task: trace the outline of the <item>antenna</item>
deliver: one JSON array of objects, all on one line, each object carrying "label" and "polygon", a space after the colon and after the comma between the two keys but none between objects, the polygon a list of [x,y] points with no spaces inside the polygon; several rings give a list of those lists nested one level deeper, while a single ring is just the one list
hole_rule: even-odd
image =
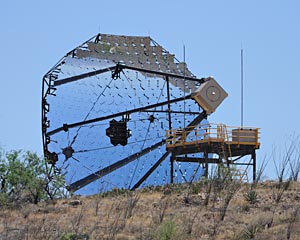
[{"label": "antenna", "polygon": [[243,107],[244,109],[243,103],[244,99],[243,92],[244,79],[243,78],[243,48],[241,48],[241,128],[243,128],[243,109],[244,111]]},{"label": "antenna", "polygon": [[185,117],[186,108],[185,110],[186,104],[185,98],[186,92],[185,94],[186,89],[186,85],[185,72],[186,68],[185,57],[185,46],[183,43],[183,53],[184,69],[184,92],[183,90],[184,94],[184,127],[186,126],[185,122],[186,118],[185,120],[186,116]]}]

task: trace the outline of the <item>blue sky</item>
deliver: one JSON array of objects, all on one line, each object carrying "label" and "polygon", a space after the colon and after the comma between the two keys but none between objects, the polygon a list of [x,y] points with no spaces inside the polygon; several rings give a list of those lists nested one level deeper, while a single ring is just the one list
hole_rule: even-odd
[{"label": "blue sky", "polygon": [[300,60],[300,27],[300,1],[281,1],[277,0],[225,1],[180,1],[176,0],[156,1],[123,1],[119,0],[111,1],[32,1],[10,1],[0,2],[0,73],[0,145],[6,149],[25,149],[42,153],[41,128],[41,77],[67,52],[99,32],[115,34],[150,36],[171,52],[176,54],[179,61],[183,59],[183,43],[186,47],[186,62],[193,73],[199,77],[214,76],[230,95],[215,113],[210,117],[210,121],[236,125],[240,125],[240,49],[242,44],[244,50],[244,58],[245,86],[244,125],[260,127],[262,145],[258,156],[270,155],[272,144],[283,144],[290,134],[299,134],[299,120]]}]

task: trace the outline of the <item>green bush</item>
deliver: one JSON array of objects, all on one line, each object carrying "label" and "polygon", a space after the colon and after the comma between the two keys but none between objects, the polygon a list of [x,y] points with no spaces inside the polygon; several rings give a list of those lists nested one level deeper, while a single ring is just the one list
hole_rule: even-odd
[{"label": "green bush", "polygon": [[53,198],[62,196],[65,190],[64,185],[65,187],[64,177],[54,173],[54,168],[48,165],[44,159],[39,157],[36,153],[28,152],[30,151],[25,152],[20,150],[21,151],[12,151],[7,153],[1,152],[0,155],[0,205],[5,205],[26,202],[37,203],[41,200],[53,199]]},{"label": "green bush", "polygon": [[257,191],[251,190],[247,192],[244,196],[245,200],[251,204],[254,204],[258,202],[258,196],[256,192]]},{"label": "green bush", "polygon": [[164,221],[159,227],[156,235],[156,239],[161,240],[170,240],[174,238],[178,233],[177,232],[177,227],[174,221],[168,220],[166,221]]},{"label": "green bush", "polygon": [[260,230],[260,226],[253,224],[249,224],[251,225],[247,225],[243,231],[241,232],[240,239],[243,240],[241,239],[249,240],[254,239],[257,234]]}]

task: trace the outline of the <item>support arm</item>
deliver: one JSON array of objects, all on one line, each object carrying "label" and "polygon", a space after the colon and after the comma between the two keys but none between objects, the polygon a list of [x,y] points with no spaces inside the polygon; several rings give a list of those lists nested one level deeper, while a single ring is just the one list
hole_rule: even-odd
[{"label": "support arm", "polygon": [[[169,150],[152,166],[146,173],[131,189],[132,190],[134,190],[140,186],[152,173],[160,164],[160,163],[173,151]],[[191,127],[196,126],[204,119],[208,116],[204,110],[200,115],[193,120],[184,130],[185,131],[187,131],[188,129],[187,136],[191,131]]]},{"label": "support arm", "polygon": [[191,95],[189,95],[184,98],[185,97],[176,98],[169,101],[166,101],[155,104],[150,105],[143,107],[137,108],[130,110],[110,115],[92,119],[87,120],[74,123],[70,124],[64,124],[64,126],[58,128],[48,132],[47,135],[50,136],[64,130],[69,130],[67,129],[72,128],[97,122],[110,119],[121,116],[138,112],[144,111],[144,110],[153,108],[169,104],[177,102],[182,101],[185,99],[190,99],[191,97]]},{"label": "support arm", "polygon": [[75,182],[70,185],[69,184],[68,190],[72,192],[74,192],[104,176],[126,165],[140,157],[161,146],[165,144],[165,140],[163,140],[159,142],[147,148],[146,148],[139,152],[133,154],[128,157],[121,160],[115,163],[96,172],[91,174],[86,177]]}]

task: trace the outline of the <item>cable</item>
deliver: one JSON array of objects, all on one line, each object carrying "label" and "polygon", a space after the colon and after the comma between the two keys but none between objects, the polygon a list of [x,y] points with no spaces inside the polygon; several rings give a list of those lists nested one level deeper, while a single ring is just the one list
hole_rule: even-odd
[{"label": "cable", "polygon": [[186,85],[185,72],[186,69],[185,64],[186,66],[185,59],[185,45],[183,45],[183,49],[184,65],[184,80],[183,78],[184,82],[184,89],[183,87],[184,95],[184,128],[186,127],[185,118],[186,101],[185,100],[186,95],[185,93],[186,89]]}]

